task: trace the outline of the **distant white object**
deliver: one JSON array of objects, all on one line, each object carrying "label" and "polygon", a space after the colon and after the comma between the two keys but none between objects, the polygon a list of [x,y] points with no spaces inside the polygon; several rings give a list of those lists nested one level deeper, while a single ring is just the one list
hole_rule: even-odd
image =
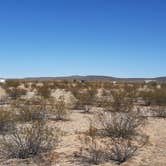
[{"label": "distant white object", "polygon": [[157,87],[157,89],[161,89],[161,85],[157,85],[156,89]]},{"label": "distant white object", "polygon": [[4,79],[0,79],[0,83],[5,83],[7,81]]},{"label": "distant white object", "polygon": [[156,80],[145,80],[145,83],[156,82]]}]

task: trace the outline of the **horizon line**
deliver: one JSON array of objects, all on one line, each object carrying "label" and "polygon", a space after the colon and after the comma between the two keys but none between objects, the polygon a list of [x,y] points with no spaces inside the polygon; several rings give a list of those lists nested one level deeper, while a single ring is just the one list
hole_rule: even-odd
[{"label": "horizon line", "polygon": [[0,77],[0,79],[24,79],[33,78],[31,79],[36,78],[57,78],[72,77],[106,77],[122,79],[152,79],[166,77],[166,76],[161,75],[163,76],[148,77],[119,77],[108,75],[63,75],[59,76],[35,76],[21,77]]}]

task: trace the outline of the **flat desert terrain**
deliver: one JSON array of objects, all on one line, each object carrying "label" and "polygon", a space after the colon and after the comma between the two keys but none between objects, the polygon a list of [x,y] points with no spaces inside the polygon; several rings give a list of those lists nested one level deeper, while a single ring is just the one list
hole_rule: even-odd
[{"label": "flat desert terrain", "polygon": [[[1,148],[0,153],[0,165],[5,166],[93,166],[97,165],[102,166],[114,166],[118,165],[127,166],[166,166],[166,130],[165,105],[166,103],[164,93],[165,89],[165,85],[157,84],[153,84],[115,83],[107,83],[103,84],[95,82],[96,83],[56,82],[16,82],[10,81],[1,85],[0,92],[1,103],[0,110],[1,111],[0,118],[0,144]],[[45,135],[50,135],[49,139],[43,136],[45,133],[44,126],[52,130]],[[33,128],[33,124],[42,124],[39,131],[37,126]],[[28,133],[22,131],[29,127]],[[55,144],[52,144],[52,140],[56,137]],[[12,129],[9,127],[12,123]],[[36,133],[40,134],[36,137]],[[52,146],[48,148],[50,143]],[[50,132],[54,133],[51,136]],[[34,150],[35,145],[37,148]]]}]

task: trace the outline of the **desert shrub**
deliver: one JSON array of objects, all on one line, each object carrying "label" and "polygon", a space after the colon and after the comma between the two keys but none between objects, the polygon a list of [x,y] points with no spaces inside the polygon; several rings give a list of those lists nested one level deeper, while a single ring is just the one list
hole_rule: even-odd
[{"label": "desert shrub", "polygon": [[33,81],[31,84],[31,88],[34,89],[38,88],[37,87],[35,83]]},{"label": "desert shrub", "polygon": [[[94,118],[96,122],[95,121],[95,125],[97,124],[100,131],[97,132],[103,135],[108,136],[112,138],[123,138],[127,139],[132,138],[132,137],[137,135],[139,132],[140,127],[144,125],[145,123],[145,118],[140,115],[138,109],[137,111],[135,107],[134,109],[133,102],[131,96],[133,96],[133,94],[125,91],[117,91],[119,92],[114,92],[112,93],[113,97],[113,101],[111,107],[111,111],[105,109],[104,112],[100,112],[97,114],[97,118]],[[100,127],[99,125],[100,123]]]},{"label": "desert shrub", "polygon": [[20,85],[20,81],[18,80],[6,80],[5,87],[7,88],[11,87],[16,88]]},{"label": "desert shrub", "polygon": [[40,121],[45,120],[46,116],[46,105],[45,101],[41,99],[37,100],[37,99],[26,100],[22,99],[18,99],[18,100],[13,101],[11,105],[11,107],[17,114],[17,120],[25,122],[34,121]]},{"label": "desert shrub", "polygon": [[79,93],[75,94],[75,96],[78,100],[76,107],[76,108],[80,109],[84,109],[84,105],[89,104],[90,100],[88,102],[88,98],[89,98],[87,93],[77,92]]},{"label": "desert shrub", "polygon": [[147,82],[148,87],[152,88],[150,89],[155,89],[157,85],[157,82],[153,81],[148,83]]},{"label": "desert shrub", "polygon": [[51,98],[55,99],[55,101],[58,100],[63,97],[66,107],[72,109],[73,107],[74,109],[77,102],[77,99],[75,97],[70,91],[66,91],[65,89],[56,89],[55,91],[55,89],[51,91]]},{"label": "desert shrub", "polygon": [[166,83],[162,82],[164,83],[160,83],[161,87],[161,89],[162,89],[166,90]]},{"label": "desert shrub", "polygon": [[45,81],[44,84],[45,82],[48,86],[49,83],[49,87],[52,89],[63,89],[68,90],[68,85],[69,87],[70,81],[68,80],[56,80],[52,81]]},{"label": "desert shrub", "polygon": [[107,161],[107,162],[111,160],[117,162],[115,163],[120,164],[126,161],[135,155],[138,148],[138,147],[131,143],[132,142],[128,140],[118,139],[112,141],[110,140],[102,140],[104,141],[94,138],[90,137],[86,137],[85,145],[81,148],[81,155],[83,158],[83,162],[87,162],[89,163],[98,165]]},{"label": "desert shrub", "polygon": [[101,163],[105,160],[104,152],[99,144],[96,140],[92,140],[90,144],[89,142],[87,149],[86,150],[86,154],[87,152],[86,157],[88,158],[89,162],[97,165]]},{"label": "desert shrub", "polygon": [[55,114],[55,119],[58,120],[65,120],[69,119],[70,111],[66,106],[65,102],[63,97],[61,97],[57,100],[54,99],[50,100],[51,105],[50,103],[50,105],[49,112],[53,114],[54,116]]},{"label": "desert shrub", "polygon": [[28,122],[29,121],[41,121],[45,119],[45,111],[44,109],[43,111],[41,106],[25,105],[19,110],[19,115],[18,117],[20,121]]},{"label": "desert shrub", "polygon": [[156,108],[152,110],[155,112],[155,116],[162,118],[166,118],[166,107],[165,106],[163,107],[164,106],[159,106],[156,110]]},{"label": "desert shrub", "polygon": [[93,120],[91,118],[87,119],[89,120],[89,126],[88,130],[84,133],[86,136],[91,137],[91,139],[95,139],[98,131],[97,127],[95,126],[94,117]]},{"label": "desert shrub", "polygon": [[25,88],[29,88],[30,87],[28,83],[26,81],[24,84]]},{"label": "desert shrub", "polygon": [[75,82],[69,87],[69,91],[71,91],[74,96],[75,96],[78,101],[76,107],[76,108],[80,109],[84,109],[84,105],[93,105],[95,101],[97,92],[97,87],[100,86],[96,83],[84,82]]},{"label": "desert shrub", "polygon": [[50,91],[49,87],[46,83],[44,84],[43,85],[43,86],[38,87],[38,94],[44,98],[44,99],[48,99],[50,96]]},{"label": "desert shrub", "polygon": [[127,93],[126,91],[120,91],[118,92],[112,92],[113,100],[111,103],[111,111],[114,112],[130,112],[133,107],[133,101],[131,97],[131,93]]},{"label": "desert shrub", "polygon": [[132,83],[134,84],[128,84],[126,85],[125,83],[123,90],[124,93],[126,93],[126,97],[128,98],[128,102],[132,102],[133,100],[133,99],[137,98],[137,94],[138,90],[139,87],[138,87],[137,83]]},{"label": "desert shrub", "polygon": [[144,92],[146,91],[140,93],[140,97],[142,97],[147,104],[148,105],[152,105],[165,106],[166,104],[166,90],[164,89],[155,89],[152,91],[148,91]]},{"label": "desert shrub", "polygon": [[102,82],[102,87],[105,89],[109,90],[113,88],[114,86],[112,82]]},{"label": "desert shrub", "polygon": [[81,162],[85,163],[94,164],[98,165],[99,164],[103,162],[104,162],[105,158],[104,154],[104,150],[102,146],[102,145],[96,136],[97,129],[94,127],[92,119],[89,119],[89,126],[88,130],[78,137],[80,140],[81,145],[80,150],[75,157],[77,157],[81,158]]},{"label": "desert shrub", "polygon": [[98,140],[94,137],[89,135],[90,136],[85,135],[82,140],[82,146],[80,150],[81,153],[80,154],[82,158],[82,162],[85,162],[98,165],[99,164],[103,162],[104,162],[105,158],[105,154],[104,149]]},{"label": "desert shrub", "polygon": [[26,90],[19,88],[9,88],[7,89],[6,90],[6,91],[10,98],[11,97],[12,99],[16,99],[20,97],[21,97],[21,96],[26,94]]},{"label": "desert shrub", "polygon": [[112,104],[111,97],[107,97],[103,96],[102,98],[98,98],[94,101],[97,102],[94,104],[98,107],[101,107],[108,111],[112,111]]},{"label": "desert shrub", "polygon": [[[101,120],[101,115],[97,115],[97,119],[94,115],[93,119],[89,119],[90,121],[89,129],[85,132],[81,140],[83,140],[82,147],[81,146],[80,151],[77,156],[77,158],[81,156],[83,160],[81,161],[86,162],[89,164],[94,164],[98,165],[105,162],[114,161],[118,164],[120,164],[126,161],[135,155],[138,148],[144,146],[147,141],[148,138],[142,142],[142,135],[137,135],[138,129],[142,124],[143,122],[137,116],[130,113],[117,113],[112,116],[110,112],[107,112],[102,115],[103,120],[102,118]],[[104,134],[103,134],[103,130],[101,130],[100,122],[102,123],[105,128],[104,129]],[[138,141],[135,136],[139,136],[139,137]],[[129,117],[132,116],[132,118]]]},{"label": "desert shrub", "polygon": [[19,158],[24,159],[30,157],[32,157],[39,154],[39,153],[46,152],[53,149],[55,147],[56,147],[59,141],[59,130],[56,130],[56,131],[52,129],[47,127],[43,122],[36,122],[32,124],[25,126],[21,126],[13,131],[11,135],[6,136],[1,139],[0,144],[0,151],[1,155],[7,158]]},{"label": "desert shrub", "polygon": [[76,99],[78,99],[77,106],[76,107],[80,109],[84,109],[84,105],[94,105],[94,104],[96,97],[96,93],[97,93],[95,89],[87,89],[86,91],[82,92],[81,91],[76,93],[75,94]]},{"label": "desert shrub", "polygon": [[100,113],[98,116],[100,122],[103,130],[103,134],[105,134],[110,137],[115,138],[130,138],[138,133],[137,132],[138,127],[139,127],[144,124],[144,118],[141,117],[136,114],[132,113],[116,113],[112,114],[108,113]]},{"label": "desert shrub", "polygon": [[5,133],[13,130],[14,126],[14,119],[15,121],[14,116],[15,115],[10,112],[11,111],[5,110],[1,108],[0,111],[0,134],[4,134]]},{"label": "desert shrub", "polygon": [[133,156],[134,156],[137,149],[137,147],[133,145],[132,144],[131,142],[127,140],[127,141],[122,140],[118,140],[112,143],[114,144],[111,145],[107,145],[106,151],[106,155],[108,160],[112,160],[118,163],[119,164],[120,164],[126,161],[132,157]]}]

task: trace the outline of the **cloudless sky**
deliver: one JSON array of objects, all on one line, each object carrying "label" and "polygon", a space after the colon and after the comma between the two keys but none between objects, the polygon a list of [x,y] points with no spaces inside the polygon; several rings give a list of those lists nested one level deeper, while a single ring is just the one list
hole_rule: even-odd
[{"label": "cloudless sky", "polygon": [[0,0],[0,77],[23,77],[46,76],[81,75],[107,75],[119,77],[147,77],[166,76],[166,0]]}]

